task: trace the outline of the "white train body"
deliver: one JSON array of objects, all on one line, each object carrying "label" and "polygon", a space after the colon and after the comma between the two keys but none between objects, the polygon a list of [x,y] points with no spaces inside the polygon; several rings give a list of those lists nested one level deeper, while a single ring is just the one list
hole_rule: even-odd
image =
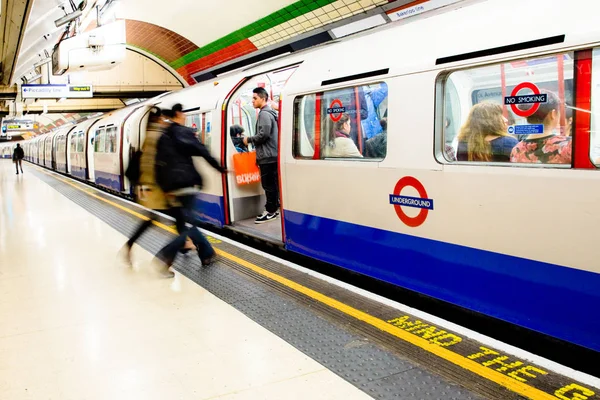
[{"label": "white train body", "polygon": [[[179,102],[188,110],[188,126],[194,126],[214,157],[231,171],[236,151],[228,131],[235,122],[253,136],[256,114],[247,100],[256,85],[280,97],[279,167],[282,220],[281,244],[287,249],[600,352],[600,321],[591,317],[600,305],[600,260],[595,250],[597,228],[600,224],[600,134],[596,134],[600,113],[600,31],[597,21],[600,5],[596,0],[489,0],[467,1],[335,42],[224,75],[216,82],[204,82],[145,103],[109,113],[83,130],[87,144],[104,150],[85,153],[93,182],[123,193],[130,193],[129,182],[122,176],[132,150],[143,140],[143,126],[151,103],[166,109]],[[566,110],[573,109],[571,161],[559,164],[455,161],[450,154],[458,151],[458,133],[473,106],[485,100],[503,104],[506,117],[514,114],[505,102],[518,95],[521,84],[557,92]],[[232,174],[223,177],[201,160],[196,163],[206,182],[200,197],[202,218],[216,226],[230,226],[261,213],[265,195],[259,184],[241,185]],[[360,151],[362,134],[369,138],[371,116],[387,117],[387,144],[383,158],[329,158],[325,134],[343,112],[362,117],[362,94],[371,100],[384,91],[386,97],[355,126]],[[48,166],[44,156],[44,136],[26,143],[27,160]],[[68,164],[62,171],[83,179],[91,179],[73,172],[87,166],[66,148]],[[533,128],[518,116],[513,123],[516,130]],[[559,130],[564,133],[567,125],[563,117]],[[578,324],[564,324],[565,315]]]}]

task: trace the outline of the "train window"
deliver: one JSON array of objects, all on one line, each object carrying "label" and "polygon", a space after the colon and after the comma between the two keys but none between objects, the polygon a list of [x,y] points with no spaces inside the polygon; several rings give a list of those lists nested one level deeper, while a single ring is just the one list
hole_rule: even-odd
[{"label": "train window", "polygon": [[441,77],[438,95],[443,96],[443,111],[438,113],[438,140],[442,161],[537,164],[570,166],[572,150],[571,125],[572,108],[574,104],[574,56],[570,53],[528,59],[452,72]]},{"label": "train window", "polygon": [[245,152],[249,150],[247,146],[243,144],[243,136],[251,137],[255,135],[256,124],[259,111],[253,107],[252,100],[253,90],[258,87],[264,88],[267,92],[269,96],[269,101],[268,105],[276,111],[278,111],[279,105],[279,98],[285,85],[298,66],[294,66],[254,76],[247,81],[237,90],[229,101],[228,106],[228,121],[227,131],[236,151],[239,152]]},{"label": "train window", "polygon": [[205,145],[210,152],[211,140],[211,112],[206,112],[204,113],[194,114],[186,116],[186,126],[194,130],[194,132],[199,141]]},{"label": "train window", "polygon": [[211,147],[212,137],[212,112],[206,112],[202,114],[202,130],[200,134],[200,138],[202,142],[208,149],[210,151]]},{"label": "train window", "polygon": [[[333,90],[300,97],[295,100],[294,121],[294,154],[296,158],[345,159],[368,159],[381,160],[385,158],[387,153],[387,121],[388,87],[386,82]],[[318,142],[319,154],[315,154],[315,142]]]},{"label": "train window", "polygon": [[70,147],[71,153],[73,153],[77,151],[77,138],[76,134],[72,134],[70,137]]},{"label": "train window", "polygon": [[95,151],[96,153],[100,153],[105,152],[105,129],[101,129],[97,131],[96,130],[95,139]]},{"label": "train window", "polygon": [[77,135],[78,140],[77,141],[77,151],[81,153],[85,152],[84,151],[84,134],[83,132],[79,132]]},{"label": "train window", "polygon": [[113,126],[114,127],[108,127],[105,134],[106,138],[105,143],[105,152],[108,153],[116,153],[117,145],[117,134],[118,128]]},{"label": "train window", "polygon": [[299,117],[294,118],[294,138],[293,147],[294,155],[298,158],[314,158],[315,150],[315,121],[316,109],[315,107],[317,95],[314,94],[303,96],[295,99],[294,106],[294,115]]}]

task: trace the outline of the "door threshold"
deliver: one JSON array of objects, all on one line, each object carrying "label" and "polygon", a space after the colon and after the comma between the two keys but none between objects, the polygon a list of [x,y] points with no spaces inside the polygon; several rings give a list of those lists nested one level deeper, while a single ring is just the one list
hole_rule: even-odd
[{"label": "door threshold", "polygon": [[281,230],[281,220],[279,219],[261,224],[254,224],[254,217],[246,220],[234,222],[232,226],[226,226],[227,228],[239,233],[262,240],[281,247],[283,246]]}]

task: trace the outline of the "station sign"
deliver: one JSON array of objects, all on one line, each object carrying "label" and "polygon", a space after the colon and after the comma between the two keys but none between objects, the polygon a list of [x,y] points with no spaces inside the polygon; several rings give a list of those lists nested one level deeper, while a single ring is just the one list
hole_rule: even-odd
[{"label": "station sign", "polygon": [[53,84],[25,84],[21,86],[22,96],[23,99],[28,99],[32,98],[41,99],[78,98],[93,98],[93,90],[92,85]]},{"label": "station sign", "polygon": [[38,128],[37,124],[33,122],[9,122],[11,123],[7,123],[2,126],[2,132],[27,131],[29,131],[34,130]]},{"label": "station sign", "polygon": [[412,2],[403,6],[391,10],[387,12],[388,16],[391,21],[395,21],[411,17],[446,6],[465,0],[424,0],[426,1]]}]

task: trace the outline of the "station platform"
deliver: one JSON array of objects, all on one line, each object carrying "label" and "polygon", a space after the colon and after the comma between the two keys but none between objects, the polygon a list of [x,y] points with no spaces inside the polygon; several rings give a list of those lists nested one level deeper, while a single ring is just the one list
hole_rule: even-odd
[{"label": "station platform", "polygon": [[511,348],[411,310],[205,231],[220,256],[215,264],[203,269],[195,252],[177,258],[174,279],[162,279],[152,270],[152,257],[174,234],[174,222],[162,217],[134,246],[132,268],[123,263],[121,250],[128,236],[145,217],[144,211],[134,204],[26,162],[24,174],[16,175],[10,160],[0,160],[0,369],[0,399],[397,399],[599,399],[598,379]]}]

